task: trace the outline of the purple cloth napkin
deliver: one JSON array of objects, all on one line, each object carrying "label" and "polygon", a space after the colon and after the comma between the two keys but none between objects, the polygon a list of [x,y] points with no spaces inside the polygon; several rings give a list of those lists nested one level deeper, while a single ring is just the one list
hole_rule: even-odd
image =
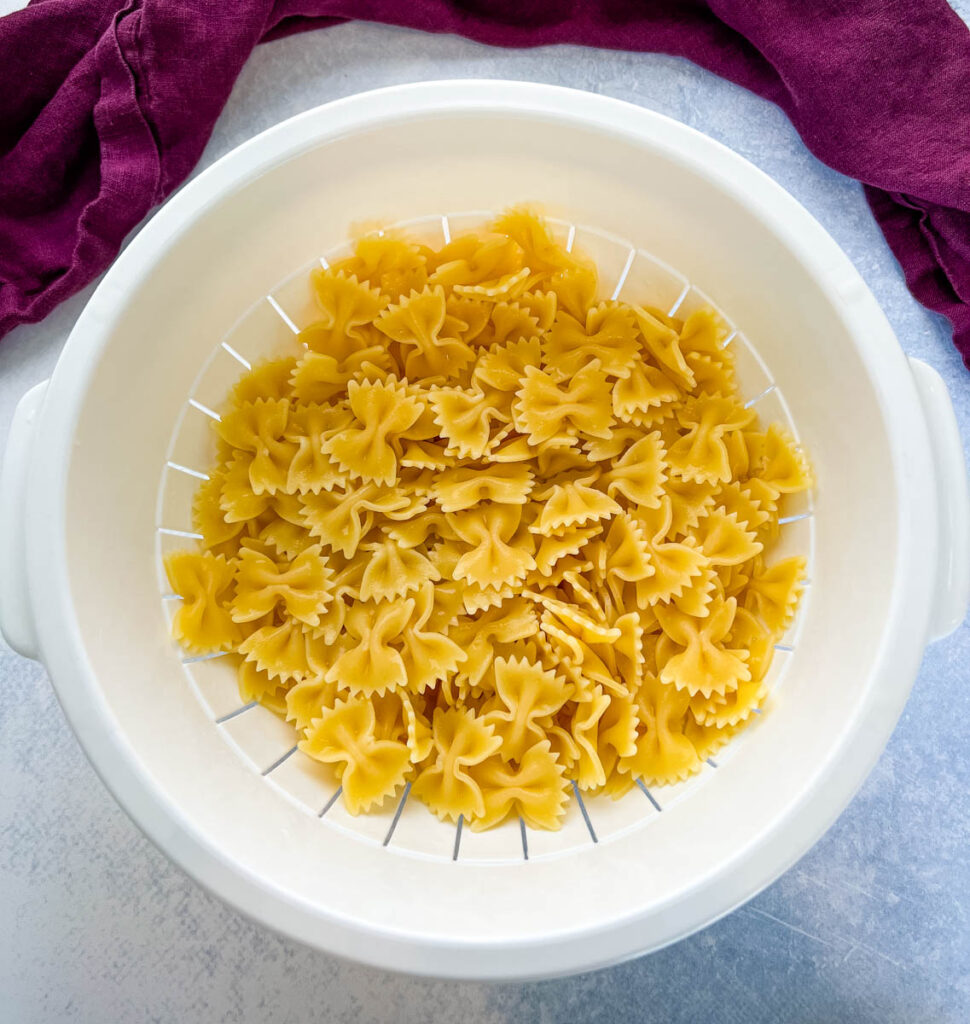
[{"label": "purple cloth napkin", "polygon": [[241,67],[256,43],[301,30],[360,19],[463,35],[487,44],[513,46],[569,43],[680,55],[773,101],[786,112],[812,152],[836,170],[863,181],[870,205],[918,300],[952,320],[955,342],[970,368],[970,33],[944,0],[447,0],[182,0],[41,0],[0,20],[0,336],[23,322],[37,321],[108,266],[130,230],[185,179],[198,159]]}]

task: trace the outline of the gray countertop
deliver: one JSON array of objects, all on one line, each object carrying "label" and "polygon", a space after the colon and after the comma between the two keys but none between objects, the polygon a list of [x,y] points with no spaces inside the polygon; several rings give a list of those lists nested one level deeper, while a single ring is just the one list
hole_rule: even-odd
[{"label": "gray countertop", "polygon": [[[155,849],[116,806],[88,764],[66,723],[42,667],[0,649],[0,1021],[177,1021],[181,1024],[221,1021],[462,1021],[467,1024],[513,1021],[774,1022],[962,1022],[970,1020],[970,624],[928,649],[912,697],[882,758],[860,793],[822,841],[774,885],[737,912],[672,948],[616,968],[571,979],[523,985],[452,984],[409,979],[340,962],[269,933],[211,898]],[[768,172],[805,205],[846,250],[885,309],[904,348],[938,368],[951,390],[964,438],[970,438],[970,379],[951,344],[947,325],[915,303],[868,210],[859,185],[822,166],[808,153],[782,113],[763,101],[678,59],[566,48],[503,52],[459,40],[368,25],[348,25],[259,47],[239,80],[202,160],[202,167],[279,120],[326,101],[377,86],[448,77],[514,78],[555,83],[607,94],[663,112],[714,136]],[[27,387],[47,376],[90,288],[61,307],[43,324],[18,329],[0,344],[0,439],[5,436],[16,400]]]}]

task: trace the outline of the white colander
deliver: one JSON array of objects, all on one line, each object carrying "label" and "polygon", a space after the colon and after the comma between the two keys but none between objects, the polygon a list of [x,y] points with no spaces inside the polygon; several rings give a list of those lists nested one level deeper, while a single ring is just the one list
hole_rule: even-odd
[{"label": "white colander", "polygon": [[[432,975],[501,978],[550,975],[599,966],[671,942],[723,914],[770,882],[813,843],[844,806],[880,753],[907,696],[927,640],[942,636],[962,620],[970,589],[970,528],[965,467],[950,401],[936,372],[904,356],[863,280],[824,230],[780,187],[721,145],[657,114],[598,96],[522,83],[447,82],[382,90],[335,103],[291,119],[225,157],[169,201],[117,260],[79,319],[52,378],[23,398],[13,425],[2,475],[0,625],[12,646],[45,662],[74,729],[104,781],[140,827],[200,882],[250,916],[322,949],[390,968]],[[597,260],[606,296],[645,297],[678,313],[712,302],[737,329],[732,340],[745,393],[765,422],[781,419],[806,445],[818,479],[814,497],[786,511],[778,552],[809,555],[807,595],[792,633],[777,646],[766,713],[697,776],[678,786],[635,790],[620,801],[575,799],[561,833],[534,832],[517,821],[485,834],[444,825],[407,794],[384,813],[353,818],[344,809],[329,771],[295,750],[293,729],[257,705],[241,706],[231,666],[219,658],[185,658],[168,636],[173,600],[160,565],[164,552],[192,543],[191,497],[213,455],[211,420],[244,365],[295,348],[294,332],[313,319],[306,270],[336,256],[362,224],[398,224],[437,244],[512,204],[539,201],[565,240]]]}]

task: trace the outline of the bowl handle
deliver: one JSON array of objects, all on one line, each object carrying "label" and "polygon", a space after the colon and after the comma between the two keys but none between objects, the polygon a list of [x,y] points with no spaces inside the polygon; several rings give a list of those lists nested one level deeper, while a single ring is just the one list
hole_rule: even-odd
[{"label": "bowl handle", "polygon": [[39,652],[30,601],[25,546],[26,486],[36,419],[41,409],[49,381],[44,381],[27,392],[17,405],[11,425],[0,477],[0,565],[4,566],[0,574],[0,631],[12,649],[27,657],[36,658]]},{"label": "bowl handle", "polygon": [[943,638],[955,630],[962,622],[970,602],[970,491],[962,444],[955,414],[946,386],[937,371],[919,359],[909,359],[929,429],[937,486],[939,553],[938,586],[930,623],[930,641]]}]

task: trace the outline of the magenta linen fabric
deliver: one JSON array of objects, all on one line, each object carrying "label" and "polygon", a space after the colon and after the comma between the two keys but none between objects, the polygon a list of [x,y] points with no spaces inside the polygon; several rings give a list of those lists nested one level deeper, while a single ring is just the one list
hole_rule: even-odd
[{"label": "magenta linen fabric", "polygon": [[814,154],[830,166],[865,183],[868,200],[916,298],[952,321],[956,345],[970,367],[970,33],[944,0],[462,0],[57,0],[40,0],[0,20],[0,337],[20,323],[38,320],[108,266],[130,230],[185,179],[198,159],[242,65],[257,43],[293,32],[356,18],[456,34],[501,47],[569,43],[680,55],[780,105]]}]

